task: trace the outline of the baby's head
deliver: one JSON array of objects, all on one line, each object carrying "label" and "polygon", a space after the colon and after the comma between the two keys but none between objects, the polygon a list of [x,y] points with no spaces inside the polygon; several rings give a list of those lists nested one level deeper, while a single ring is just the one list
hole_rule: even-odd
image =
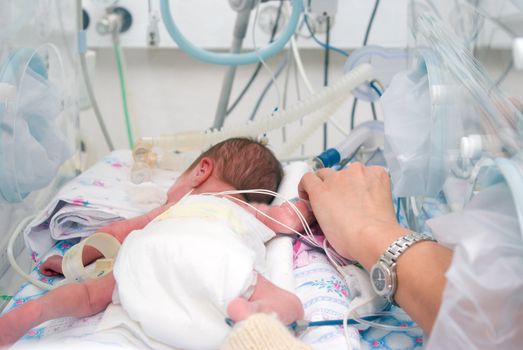
[{"label": "baby's head", "polygon": [[[192,173],[196,167],[201,166],[202,159],[210,159],[213,163],[213,174],[223,182],[238,190],[259,189],[264,189],[276,191],[283,177],[283,171],[280,163],[269,149],[258,141],[246,138],[232,138],[221,142],[213,146],[198,157],[184,173],[182,176]],[[244,197],[250,202],[270,203],[272,196],[260,194],[245,194]]]}]

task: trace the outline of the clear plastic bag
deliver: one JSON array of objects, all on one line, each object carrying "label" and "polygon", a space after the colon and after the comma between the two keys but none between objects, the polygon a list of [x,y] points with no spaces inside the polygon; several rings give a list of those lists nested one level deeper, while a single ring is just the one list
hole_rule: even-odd
[{"label": "clear plastic bag", "polygon": [[500,183],[482,191],[461,211],[442,216],[427,222],[438,241],[454,249],[453,261],[446,275],[447,281],[442,304],[428,343],[427,349],[519,349],[523,343],[523,263],[523,244],[520,232],[520,228],[511,192],[505,183]]},{"label": "clear plastic bag", "polygon": [[381,99],[383,109],[385,126],[385,146],[384,153],[394,185],[394,195],[398,197],[425,195],[432,196],[436,195],[443,185],[445,178],[445,161],[443,151],[443,147],[433,135],[441,132],[438,122],[432,117],[431,102],[429,87],[429,80],[425,65],[421,64],[413,70],[399,73],[394,77],[389,87]]}]

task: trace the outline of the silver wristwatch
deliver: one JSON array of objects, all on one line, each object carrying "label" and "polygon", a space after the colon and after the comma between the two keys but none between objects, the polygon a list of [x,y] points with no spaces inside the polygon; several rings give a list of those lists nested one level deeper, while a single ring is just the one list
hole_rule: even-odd
[{"label": "silver wristwatch", "polygon": [[388,299],[389,302],[395,304],[394,297],[397,287],[396,264],[399,257],[410,247],[416,243],[423,241],[437,241],[432,237],[423,233],[411,232],[410,233],[399,238],[390,245],[372,268],[370,272],[371,280],[373,289],[378,295]]}]

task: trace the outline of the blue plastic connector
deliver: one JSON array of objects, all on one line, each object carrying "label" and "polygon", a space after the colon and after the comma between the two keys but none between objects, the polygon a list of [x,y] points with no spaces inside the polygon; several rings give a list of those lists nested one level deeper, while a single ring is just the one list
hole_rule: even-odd
[{"label": "blue plastic connector", "polygon": [[321,167],[325,167],[323,168],[331,167],[337,164],[341,161],[341,156],[339,152],[334,148],[330,148],[325,151],[315,158],[315,161],[321,164],[320,168]]}]

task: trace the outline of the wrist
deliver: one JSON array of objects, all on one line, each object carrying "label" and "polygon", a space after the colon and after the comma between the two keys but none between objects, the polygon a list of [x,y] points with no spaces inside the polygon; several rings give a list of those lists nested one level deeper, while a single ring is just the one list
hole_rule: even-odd
[{"label": "wrist", "polygon": [[396,223],[376,223],[378,224],[368,226],[362,230],[360,236],[359,251],[360,253],[355,257],[369,272],[372,267],[379,259],[388,247],[397,239],[409,233],[411,231],[403,227]]}]

